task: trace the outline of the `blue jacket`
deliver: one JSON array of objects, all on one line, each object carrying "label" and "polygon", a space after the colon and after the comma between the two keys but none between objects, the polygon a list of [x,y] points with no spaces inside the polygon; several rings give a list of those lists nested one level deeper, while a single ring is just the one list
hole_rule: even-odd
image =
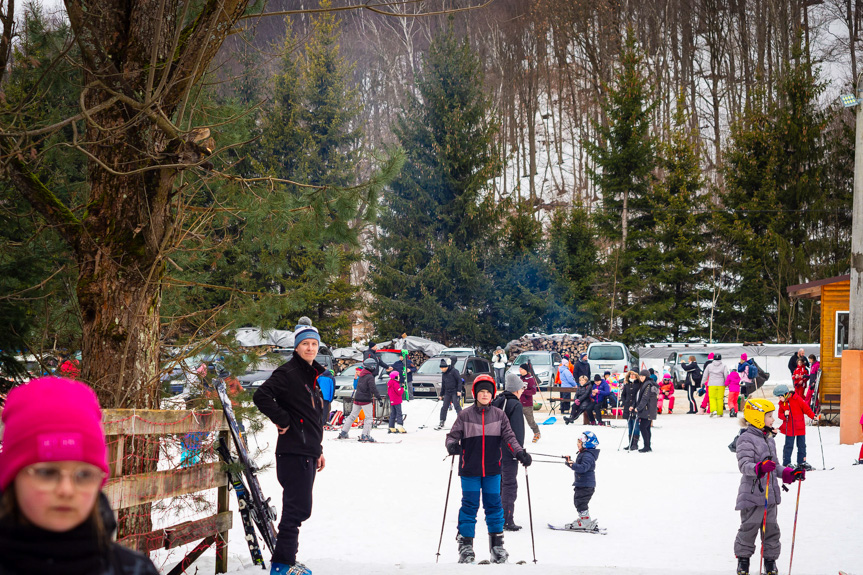
[{"label": "blue jacket", "polygon": [[580,451],[575,460],[571,466],[575,474],[575,480],[573,484],[576,487],[596,487],[595,471],[596,461],[599,456],[600,449],[585,449]]},{"label": "blue jacket", "polygon": [[332,401],[334,396],[334,379],[329,370],[318,377],[318,382],[324,401]]},{"label": "blue jacket", "polygon": [[573,375],[566,366],[561,364],[558,368],[559,373],[562,387],[576,387],[576,381]]},{"label": "blue jacket", "polygon": [[611,393],[609,384],[607,380],[603,380],[598,384],[593,387],[599,390],[597,395],[594,400],[599,403],[606,397]]}]

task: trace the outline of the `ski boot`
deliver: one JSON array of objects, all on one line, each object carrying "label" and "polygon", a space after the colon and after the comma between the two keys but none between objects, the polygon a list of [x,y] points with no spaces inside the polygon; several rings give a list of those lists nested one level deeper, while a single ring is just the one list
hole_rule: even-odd
[{"label": "ski boot", "polygon": [[590,518],[588,509],[579,513],[579,517],[575,522],[565,525],[565,528],[569,530],[580,531],[592,531],[597,529],[597,521]]},{"label": "ski boot", "polygon": [[735,410],[731,410],[729,413],[729,417],[732,418],[736,418],[737,416],[737,411]]},{"label": "ski boot", "polygon": [[541,437],[541,434],[538,432],[534,434],[532,442],[535,443],[537,443]]},{"label": "ski boot", "polygon": [[473,538],[465,537],[458,533],[456,540],[458,543],[458,548],[459,556],[458,563],[475,563],[475,555],[473,547]]},{"label": "ski boot", "polygon": [[271,563],[270,575],[312,575],[312,571],[307,567],[299,562],[295,562],[294,565],[289,565],[278,563]]},{"label": "ski boot", "polygon": [[401,425],[397,425],[396,430],[397,433],[407,433],[405,428]]},{"label": "ski boot", "polygon": [[440,421],[439,425],[434,428],[436,430],[440,430],[444,428],[445,422],[443,419],[442,421]]},{"label": "ski boot", "polygon": [[399,433],[399,431],[394,427],[390,427],[388,430],[388,434],[392,434]]},{"label": "ski boot", "polygon": [[359,439],[360,443],[361,442],[373,443],[377,441],[369,435],[362,435]]},{"label": "ski boot", "polygon": [[737,575],[749,575],[750,563],[750,558],[746,557],[739,557],[737,567]]},{"label": "ski boot", "polygon": [[489,536],[490,558],[490,563],[499,564],[506,563],[508,557],[508,553],[503,546],[503,533],[497,533],[491,534],[490,532]]},{"label": "ski boot", "polygon": [[814,468],[805,461],[803,463],[798,465],[797,467],[803,469],[808,472],[814,470]]},{"label": "ski boot", "polygon": [[516,524],[512,521],[510,520],[509,522],[505,522],[503,526],[504,531],[517,531],[521,529],[522,527]]},{"label": "ski boot", "polygon": [[778,569],[776,565],[776,561],[771,559],[764,559],[764,575],[778,575]]},{"label": "ski boot", "polygon": [[339,436],[338,434],[337,439],[349,439],[349,437],[348,432],[344,431],[340,431]]},{"label": "ski boot", "polygon": [[710,417],[713,418],[718,416],[718,413],[715,411],[714,411],[710,413]]}]

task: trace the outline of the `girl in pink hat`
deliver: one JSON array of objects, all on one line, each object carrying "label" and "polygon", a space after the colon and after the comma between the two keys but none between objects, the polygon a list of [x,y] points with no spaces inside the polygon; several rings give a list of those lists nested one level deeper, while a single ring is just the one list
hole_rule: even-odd
[{"label": "girl in pink hat", "polygon": [[4,428],[0,465],[0,570],[3,575],[29,575],[62,573],[66,575],[159,575],[148,558],[110,541],[117,525],[106,497],[100,492],[108,476],[107,451],[101,420],[101,410],[95,393],[85,384],[58,377],[43,377],[13,389],[8,395],[2,417]]}]

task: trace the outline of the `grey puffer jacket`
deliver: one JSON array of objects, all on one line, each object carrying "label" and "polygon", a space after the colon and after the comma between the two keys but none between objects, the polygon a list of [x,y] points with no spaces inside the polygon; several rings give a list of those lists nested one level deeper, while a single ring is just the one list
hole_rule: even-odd
[{"label": "grey puffer jacket", "polygon": [[648,376],[642,384],[636,396],[636,403],[635,405],[638,419],[644,419],[655,420],[657,417],[657,409],[659,386]]},{"label": "grey puffer jacket", "polygon": [[765,492],[767,484],[767,475],[757,480],[756,465],[764,460],[769,456],[777,463],[777,467],[770,475],[769,503],[776,504],[781,503],[780,485],[779,481],[785,468],[779,462],[775,442],[770,432],[765,432],[750,424],[739,437],[737,441],[736,452],[739,469],[742,475],[737,497],[735,509],[740,510],[753,507],[763,507],[765,503]]},{"label": "grey puffer jacket", "polygon": [[724,386],[728,374],[728,370],[721,360],[715,360],[709,364],[705,366],[702,378],[702,384],[706,386]]}]

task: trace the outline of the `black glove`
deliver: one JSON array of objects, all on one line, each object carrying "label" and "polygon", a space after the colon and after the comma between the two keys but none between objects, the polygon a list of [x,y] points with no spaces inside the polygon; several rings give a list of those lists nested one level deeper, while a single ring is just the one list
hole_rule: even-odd
[{"label": "black glove", "polygon": [[532,459],[530,455],[526,450],[522,450],[516,454],[516,459],[523,464],[524,468],[530,466],[532,462]]},{"label": "black glove", "polygon": [[450,443],[446,445],[447,451],[450,455],[458,455],[460,451],[460,447],[458,443],[454,442],[455,443]]}]

